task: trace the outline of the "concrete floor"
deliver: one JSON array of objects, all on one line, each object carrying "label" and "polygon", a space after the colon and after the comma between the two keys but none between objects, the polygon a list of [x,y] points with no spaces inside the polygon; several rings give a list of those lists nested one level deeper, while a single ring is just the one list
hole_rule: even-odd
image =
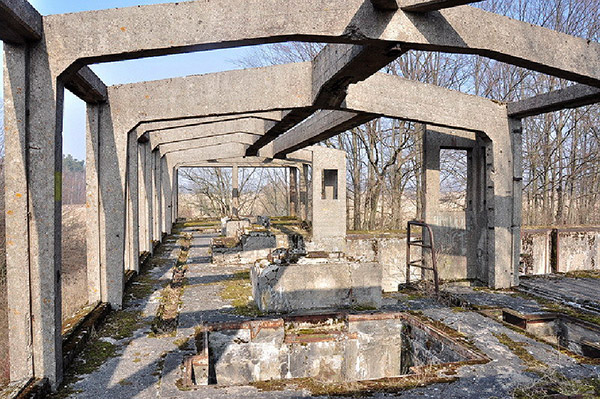
[{"label": "concrete floor", "polygon": [[[179,322],[175,337],[149,338],[150,327],[159,305],[161,285],[169,280],[171,267],[175,264],[178,251],[173,238],[167,241],[162,261],[148,273],[156,280],[154,293],[144,298],[128,302],[124,311],[142,311],[143,318],[132,337],[118,339],[103,336],[98,339],[117,345],[117,356],[108,359],[96,370],[89,374],[76,376],[79,380],[62,389],[62,397],[77,398],[231,398],[290,398],[311,397],[307,391],[261,392],[253,387],[234,387],[226,388],[204,387],[194,391],[180,391],[176,383],[181,377],[180,365],[184,356],[193,353],[187,349],[179,349],[176,343],[193,336],[195,327],[204,321],[238,320],[245,318],[232,314],[232,305],[218,296],[224,281],[232,276],[239,266],[216,266],[211,264],[209,254],[210,236],[189,229],[193,237],[188,259],[187,285],[182,300]],[[465,366],[458,370],[459,381],[451,383],[439,383],[395,394],[375,394],[374,397],[429,398],[507,398],[515,386],[533,383],[539,376],[527,370],[527,365],[495,337],[499,334],[506,334],[511,340],[521,343],[533,357],[547,365],[549,370],[556,370],[571,378],[600,376],[600,367],[581,364],[545,344],[536,341],[505,327],[500,323],[477,312],[460,310],[442,305],[430,299],[409,297],[401,294],[385,297],[385,310],[420,310],[428,317],[442,322],[465,335],[493,361],[483,365]],[[454,289],[453,295],[460,295],[472,302],[487,306],[507,306],[532,310],[538,306],[534,301],[513,297],[504,293],[490,294],[459,287]]]}]

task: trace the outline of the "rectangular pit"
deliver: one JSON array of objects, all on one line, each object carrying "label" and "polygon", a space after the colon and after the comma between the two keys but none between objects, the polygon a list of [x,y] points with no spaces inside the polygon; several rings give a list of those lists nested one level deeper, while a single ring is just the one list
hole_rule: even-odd
[{"label": "rectangular pit", "polygon": [[424,322],[418,317],[404,313],[355,314],[335,313],[324,315],[296,316],[292,317],[236,323],[224,323],[208,324],[199,329],[197,338],[198,356],[207,360],[208,373],[203,368],[195,375],[192,367],[186,367],[187,379],[193,385],[243,385],[264,381],[312,378],[325,383],[348,382],[400,377],[417,373],[425,366],[439,365],[449,367],[456,365],[480,363],[487,361],[484,356],[466,347],[437,328]]},{"label": "rectangular pit", "polygon": [[567,315],[556,313],[523,314],[509,309],[503,309],[502,314],[503,321],[516,326],[541,339],[551,344],[560,346],[577,355],[586,357],[592,359],[600,359],[600,327],[596,325],[577,319]]}]

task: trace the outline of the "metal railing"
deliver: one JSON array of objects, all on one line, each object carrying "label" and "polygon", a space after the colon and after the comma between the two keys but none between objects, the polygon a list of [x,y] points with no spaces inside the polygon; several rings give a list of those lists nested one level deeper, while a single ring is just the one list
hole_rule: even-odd
[{"label": "metal railing", "polygon": [[[407,228],[407,253],[406,276],[406,285],[410,286],[410,271],[411,267],[415,267],[433,271],[433,275],[436,296],[439,294],[439,280],[436,257],[434,235],[432,229],[427,223],[420,221],[409,221]],[[423,254],[420,260],[411,261],[411,246],[417,246],[426,249],[430,249],[432,260],[432,267],[426,266],[425,263],[425,258]],[[423,234],[421,234],[421,239],[413,241],[411,238],[411,226],[421,227],[427,230],[429,239],[429,244],[425,244],[423,238]]]}]

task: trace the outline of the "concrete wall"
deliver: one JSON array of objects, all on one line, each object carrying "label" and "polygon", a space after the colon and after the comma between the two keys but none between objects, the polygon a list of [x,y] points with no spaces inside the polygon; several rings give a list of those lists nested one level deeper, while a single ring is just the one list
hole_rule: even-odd
[{"label": "concrete wall", "polygon": [[564,273],[585,270],[600,270],[598,254],[599,256],[600,228],[596,227],[587,227],[585,228],[567,228],[523,229],[522,235],[521,258],[521,273],[528,275],[548,274],[553,272]]},{"label": "concrete wall", "polygon": [[[401,235],[395,236],[390,236],[356,235],[347,235],[346,256],[349,260],[361,262],[375,262],[380,266],[382,275],[381,285],[383,292],[394,292],[398,291],[398,285],[406,283],[406,237]],[[416,281],[421,279],[421,269],[411,268],[411,281]],[[412,260],[417,259],[421,256],[419,247],[412,247]]]}]

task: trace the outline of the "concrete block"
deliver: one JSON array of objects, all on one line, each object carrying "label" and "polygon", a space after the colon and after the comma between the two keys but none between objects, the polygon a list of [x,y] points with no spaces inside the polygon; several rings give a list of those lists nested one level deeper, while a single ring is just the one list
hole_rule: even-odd
[{"label": "concrete block", "polygon": [[244,233],[244,229],[251,227],[250,221],[246,219],[240,220],[225,220],[222,225],[222,235],[229,237],[239,237]]},{"label": "concrete block", "polygon": [[261,311],[272,312],[290,312],[303,309],[321,309],[347,307],[362,307],[377,308],[381,306],[382,297],[381,286],[381,268],[375,263],[364,263],[348,262],[344,260],[328,260],[320,262],[310,259],[303,259],[298,264],[280,265],[263,262],[255,264],[251,269],[251,276],[253,284],[253,295],[258,306]]}]

